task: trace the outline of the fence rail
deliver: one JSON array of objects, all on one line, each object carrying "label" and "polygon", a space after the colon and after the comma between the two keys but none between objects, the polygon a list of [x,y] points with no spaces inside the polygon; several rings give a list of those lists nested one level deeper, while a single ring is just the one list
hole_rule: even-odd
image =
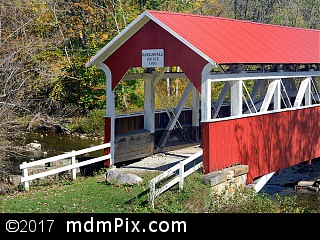
[{"label": "fence rail", "polygon": [[[22,177],[20,181],[23,185],[25,190],[29,192],[29,181],[40,178],[55,174],[66,171],[71,170],[71,176],[73,180],[76,178],[76,169],[83,166],[109,159],[111,159],[111,154],[105,155],[80,162],[76,163],[76,156],[81,155],[99,150],[108,148],[112,147],[110,143],[106,143],[88,148],[75,151],[75,150],[71,151],[71,152],[52,157],[47,158],[31,162],[24,162],[19,166],[22,171]],[[28,168],[46,164],[47,163],[54,162],[59,160],[63,160],[66,159],[71,159],[71,164],[69,165],[58,168],[56,168],[38,173],[32,175],[28,175]]]},{"label": "fence rail", "polygon": [[[202,167],[202,161],[185,171],[185,166],[199,157],[203,155],[203,150],[200,150],[200,151],[181,161],[177,164],[162,173],[149,181],[150,187],[150,194],[149,198],[152,206],[154,209],[154,203],[155,197],[159,195],[179,182],[179,190],[183,189],[184,178],[186,177],[197,170]],[[160,181],[173,175],[177,170],[180,173],[176,176],[170,181],[161,187],[157,189],[156,188],[156,184],[160,182]]]}]

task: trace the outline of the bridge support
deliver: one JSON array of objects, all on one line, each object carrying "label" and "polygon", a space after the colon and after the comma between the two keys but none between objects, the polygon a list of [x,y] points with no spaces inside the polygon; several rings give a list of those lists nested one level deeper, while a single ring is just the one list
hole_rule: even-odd
[{"label": "bridge support", "polygon": [[114,91],[112,88],[112,75],[110,70],[108,66],[102,63],[98,67],[105,72],[106,78],[106,94],[107,100],[106,109],[105,124],[104,129],[105,127],[105,135],[104,142],[106,143],[110,142],[111,143],[111,147],[105,150],[104,154],[111,154],[111,161],[110,159],[105,162],[105,166],[107,167],[114,164],[114,151],[115,145],[114,147],[115,137],[115,106]]},{"label": "bridge support", "polygon": [[219,171],[215,171],[204,175],[203,179],[205,183],[206,184],[211,186],[212,188],[212,192],[215,194],[219,194],[224,193],[228,195],[230,195],[240,188],[246,186],[247,174],[249,172],[249,168],[248,165],[235,165],[237,166],[230,167]]}]

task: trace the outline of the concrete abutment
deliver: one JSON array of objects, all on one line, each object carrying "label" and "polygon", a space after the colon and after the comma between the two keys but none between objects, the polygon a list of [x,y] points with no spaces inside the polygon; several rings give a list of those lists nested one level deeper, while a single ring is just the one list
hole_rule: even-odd
[{"label": "concrete abutment", "polygon": [[247,174],[249,172],[249,168],[248,165],[237,165],[222,170],[211,172],[209,173],[204,175],[203,179],[205,184],[210,185],[212,188],[212,193],[215,194],[222,194],[224,193],[229,195],[236,191],[236,189],[246,186]]}]

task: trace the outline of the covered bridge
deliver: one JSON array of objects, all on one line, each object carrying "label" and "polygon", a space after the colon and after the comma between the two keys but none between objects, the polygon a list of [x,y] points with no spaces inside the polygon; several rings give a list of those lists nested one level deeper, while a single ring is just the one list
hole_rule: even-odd
[{"label": "covered bridge", "polygon": [[[112,162],[108,164],[149,156],[166,145],[174,128],[181,119],[186,111],[184,107],[187,98],[192,92],[192,106],[185,116],[190,137],[195,141],[201,140],[203,151],[203,165],[206,173],[240,164],[249,165],[248,184],[264,175],[305,161],[309,161],[320,156],[320,110],[318,89],[320,70],[320,31],[316,30],[281,26],[208,16],[150,10],[144,12],[86,63],[86,68],[95,65],[106,73],[106,89],[107,101],[105,121],[105,142],[111,142]],[[189,82],[179,102],[170,114],[165,126],[159,127],[158,122],[161,116],[154,108],[155,85],[160,78],[187,78]],[[114,90],[119,82],[134,79],[144,79],[144,113],[121,116],[115,114]],[[143,73],[129,74],[129,68],[140,67],[144,69]],[[117,124],[128,124],[126,132],[117,132]],[[169,66],[179,66],[180,72],[168,72]],[[211,92],[219,88],[218,98]]]}]

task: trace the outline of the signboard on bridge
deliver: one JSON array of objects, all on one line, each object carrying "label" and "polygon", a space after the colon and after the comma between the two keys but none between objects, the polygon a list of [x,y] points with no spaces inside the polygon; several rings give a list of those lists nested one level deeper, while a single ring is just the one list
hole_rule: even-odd
[{"label": "signboard on bridge", "polygon": [[148,68],[151,67],[164,67],[164,49],[149,49],[147,50],[142,50],[142,67]]}]

